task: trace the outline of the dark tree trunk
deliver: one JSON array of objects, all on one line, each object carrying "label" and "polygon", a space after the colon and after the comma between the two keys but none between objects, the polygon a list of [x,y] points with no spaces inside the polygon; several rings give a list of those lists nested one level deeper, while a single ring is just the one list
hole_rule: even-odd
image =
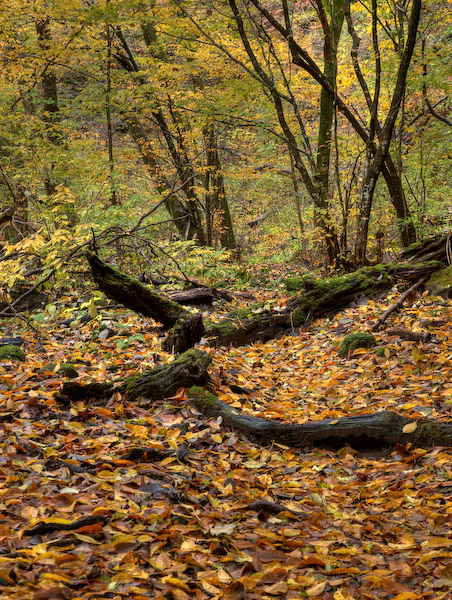
[{"label": "dark tree trunk", "polygon": [[285,424],[279,421],[245,415],[220,400],[213,395],[198,387],[192,387],[189,394],[191,400],[204,415],[222,419],[223,424],[251,438],[261,444],[275,442],[292,447],[340,448],[347,444],[355,448],[367,449],[389,447],[398,444],[410,444],[414,447],[452,446],[452,422],[440,423],[434,420],[422,419],[409,419],[391,411],[333,419],[328,419],[300,424]]},{"label": "dark tree trunk", "polygon": [[170,329],[166,338],[163,344],[163,349],[168,352],[179,354],[193,347],[201,339],[205,332],[205,330],[201,314],[195,314],[187,318],[178,320],[172,329]]},{"label": "dark tree trunk", "polygon": [[[258,340],[265,341],[273,338],[284,330],[296,328],[315,318],[335,313],[348,306],[359,296],[374,297],[391,287],[397,279],[417,279],[440,268],[442,263],[431,263],[426,265],[392,264],[363,268],[354,273],[325,280],[308,278],[299,278],[299,292],[289,300],[284,311],[266,311],[259,307],[252,307],[235,311],[218,323],[204,319],[205,336],[215,345],[235,344],[242,345]],[[178,320],[187,321],[192,317],[191,313],[166,297],[153,291],[138,281],[123,274],[104,263],[96,256],[91,253],[88,257],[94,277],[100,288],[107,296],[144,315],[149,316],[164,325],[165,329],[173,328]],[[189,334],[183,333],[180,348],[185,349]],[[167,347],[176,346],[175,328]],[[188,322],[180,331],[188,332],[191,326]],[[196,326],[192,340],[200,334]]]},{"label": "dark tree trunk", "polygon": [[166,291],[171,300],[183,305],[211,305],[216,297],[212,288],[201,287],[203,288],[195,288],[184,291]]},{"label": "dark tree trunk", "polygon": [[173,327],[179,319],[185,319],[190,317],[191,313],[175,302],[159,293],[154,292],[148,287],[137,280],[126,275],[106,264],[94,254],[87,254],[93,277],[100,289],[106,296],[143,315],[152,318],[163,325],[167,329]]},{"label": "dark tree trunk", "polygon": [[153,369],[144,373],[111,383],[95,383],[84,385],[74,382],[65,382],[56,397],[60,401],[65,402],[91,399],[98,403],[106,402],[115,392],[127,395],[130,401],[142,398],[153,400],[160,400],[174,395],[179,388],[206,384],[208,377],[207,370],[212,359],[210,355],[197,350],[193,349],[181,355],[173,362]]}]

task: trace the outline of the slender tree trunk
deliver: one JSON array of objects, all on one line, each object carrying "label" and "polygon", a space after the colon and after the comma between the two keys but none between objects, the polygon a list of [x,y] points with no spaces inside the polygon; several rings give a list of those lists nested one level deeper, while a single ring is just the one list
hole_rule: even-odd
[{"label": "slender tree trunk", "polygon": [[[167,178],[162,174],[161,169],[154,155],[150,150],[150,141],[147,136],[146,132],[137,118],[130,116],[127,120],[130,134],[139,150],[145,165],[149,168],[152,179],[156,182],[156,186],[159,193],[166,195],[171,188],[171,185]],[[184,203],[180,201],[175,193],[165,200],[165,207],[173,220],[175,226],[181,238],[185,240],[192,239],[196,236],[196,228],[193,222],[190,218]]]},{"label": "slender tree trunk", "polygon": [[[323,226],[326,230],[328,251],[331,260],[336,260],[340,250],[335,226],[333,225],[330,207],[330,168],[333,124],[334,114],[336,109],[334,100],[322,87],[321,91],[319,125],[316,164],[315,182],[321,192],[320,196],[322,203],[315,217],[319,223],[324,222]],[[330,21],[328,23],[322,0],[318,0],[316,4],[322,25],[324,38],[324,75],[333,89],[336,89],[337,63],[337,50],[344,20],[344,0],[333,0],[330,7],[331,11]]]},{"label": "slender tree trunk", "polygon": [[[358,222],[359,234],[355,248],[355,257],[360,264],[364,264],[367,247],[367,235],[369,226],[370,212],[377,181],[385,162],[391,141],[394,128],[406,87],[406,80],[416,40],[421,8],[421,0],[413,0],[407,33],[407,40],[401,56],[395,87],[392,95],[391,104],[384,123],[378,135],[379,141],[378,148],[373,156],[372,161],[365,175],[365,179],[363,183],[363,190],[361,207],[362,213]],[[376,130],[372,130],[372,123],[378,124],[377,112],[378,104],[378,98],[375,92],[371,123],[371,129],[368,144],[368,149],[370,154],[373,134]],[[377,22],[376,9],[376,0],[373,0],[373,27],[374,49],[377,59],[376,68],[378,73],[379,69],[378,60],[378,48],[375,44]]]},{"label": "slender tree trunk", "polygon": [[224,183],[224,177],[221,168],[215,126],[212,124],[205,128],[205,137],[207,148],[206,207],[207,237],[208,243],[212,244],[214,224],[219,232],[219,237],[222,247],[233,250],[236,246],[232,220],[226,195]]},{"label": "slender tree trunk", "polygon": [[[110,201],[111,205],[117,205],[118,201],[114,178],[114,173],[115,165],[114,158],[113,135],[111,111],[111,67],[112,45],[112,32],[110,24],[107,21],[106,26],[107,54],[106,61],[106,75],[105,98],[105,108],[107,127],[107,135],[108,157],[109,169],[110,191]],[[108,12],[109,0],[106,0],[106,7]]]},{"label": "slender tree trunk", "polygon": [[[46,56],[47,63],[42,73],[41,78],[42,119],[46,127],[46,137],[52,144],[57,145],[61,144],[62,140],[60,133],[56,126],[59,121],[59,111],[57,81],[51,65],[50,57]],[[48,53],[52,37],[50,29],[50,21],[48,17],[36,20],[35,25],[39,45],[44,53]],[[53,174],[54,164],[47,165],[47,172],[44,177],[44,186],[49,197],[54,195],[56,191],[56,184],[53,180]]]}]

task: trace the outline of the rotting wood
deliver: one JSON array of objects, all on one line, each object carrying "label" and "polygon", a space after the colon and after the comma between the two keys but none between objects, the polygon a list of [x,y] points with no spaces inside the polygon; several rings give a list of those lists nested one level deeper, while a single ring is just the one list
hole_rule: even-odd
[{"label": "rotting wood", "polygon": [[391,314],[400,308],[403,304],[410,296],[428,280],[429,275],[424,275],[424,276],[403,293],[398,300],[386,309],[382,314],[377,320],[372,327],[372,331],[377,331],[382,324],[388,319]]},{"label": "rotting wood", "polygon": [[137,280],[122,273],[116,269],[108,265],[95,254],[89,253],[87,257],[93,277],[99,288],[106,296],[143,315],[151,318],[160,323],[167,329],[173,327],[179,319],[187,318],[192,314],[175,302],[161,294],[154,291]]},{"label": "rotting wood", "polygon": [[168,291],[167,293],[171,300],[182,305],[211,305],[216,297],[212,288],[204,287],[202,288],[194,288],[184,291]]},{"label": "rotting wood", "polygon": [[[300,279],[300,291],[288,301],[285,309],[281,311],[268,311],[258,307],[252,307],[235,311],[218,323],[204,319],[204,325],[207,337],[213,345],[224,345],[228,344],[243,345],[257,340],[266,341],[273,338],[285,330],[298,328],[304,326],[306,322],[315,318],[334,314],[347,307],[359,296],[363,294],[369,297],[374,297],[390,288],[399,279],[426,277],[431,273],[441,267],[442,263],[432,263],[427,265],[393,264],[362,268],[354,273],[324,280],[306,277]],[[94,254],[89,254],[88,258],[94,277],[100,288],[107,296],[144,315],[149,316],[162,323],[165,329],[171,328],[180,320],[187,320],[192,316],[190,312],[164,296],[150,289],[137,280],[127,276],[107,265]]]},{"label": "rotting wood", "polygon": [[448,234],[442,235],[435,235],[424,239],[411,245],[400,253],[400,260],[416,263],[428,261],[441,261],[444,265],[448,264],[447,253],[447,246]]},{"label": "rotting wood", "polygon": [[162,345],[164,350],[176,354],[180,354],[193,347],[196,343],[200,341],[205,332],[202,317],[199,313],[194,315],[191,315],[187,318],[181,319],[169,330],[167,336]]},{"label": "rotting wood", "polygon": [[167,398],[175,394],[179,388],[205,384],[208,378],[207,371],[212,359],[210,355],[195,349],[191,349],[169,364],[163,365],[143,373],[110,383],[97,382],[84,385],[73,381],[65,382],[55,397],[60,402],[71,402],[83,400],[91,400],[98,405],[104,403],[116,392],[127,395],[128,399],[132,401],[141,398],[156,400]]},{"label": "rotting wood", "polygon": [[353,448],[362,449],[393,447],[398,444],[429,448],[436,446],[452,446],[452,421],[442,423],[435,420],[425,419],[411,419],[390,411],[332,419],[325,419],[315,422],[311,421],[301,424],[286,424],[279,421],[246,415],[231,407],[203,389],[196,386],[190,389],[189,396],[191,401],[202,414],[209,417],[221,418],[223,425],[244,434],[258,443],[265,445],[274,442],[292,447],[311,448],[340,448],[347,444]]},{"label": "rotting wood", "polygon": [[387,329],[385,333],[392,336],[397,336],[408,341],[419,342],[430,342],[434,338],[434,334],[427,332],[419,332],[411,331],[398,327]]}]

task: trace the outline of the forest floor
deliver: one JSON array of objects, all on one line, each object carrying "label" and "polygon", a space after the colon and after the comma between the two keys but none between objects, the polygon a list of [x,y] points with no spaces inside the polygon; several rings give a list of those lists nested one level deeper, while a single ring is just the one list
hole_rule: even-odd
[{"label": "forest floor", "polygon": [[[388,451],[362,454],[347,446],[336,451],[291,449],[278,444],[263,448],[235,432],[224,430],[220,422],[203,418],[189,403],[185,389],[161,403],[145,399],[132,403],[116,392],[105,406],[60,404],[54,397],[63,380],[61,363],[75,363],[79,382],[104,381],[137,373],[174,359],[161,350],[161,332],[154,322],[121,309],[99,308],[99,315],[90,322],[63,327],[60,320],[81,313],[74,296],[68,296],[35,319],[4,319],[0,324],[0,336],[23,336],[26,361],[0,361],[0,597],[24,600],[97,599],[252,600],[307,598],[327,600],[376,599],[410,600],[451,598],[452,576],[452,449],[434,448],[429,451],[400,445]],[[433,332],[437,339],[427,344],[408,342],[382,332],[377,335],[378,346],[341,360],[336,349],[348,333],[367,330],[398,295],[396,291],[386,298],[342,311],[332,319],[317,320],[303,330],[270,342],[237,348],[202,348],[213,355],[212,377],[217,397],[247,413],[294,423],[391,409],[411,417],[452,418],[452,305],[442,299],[420,296],[414,305],[390,317],[388,325]],[[258,296],[273,306],[284,304],[285,295],[270,293]],[[264,503],[252,506],[258,499],[276,503],[286,510],[274,511]],[[153,451],[166,451],[165,459],[152,459]],[[133,460],[131,448],[147,448]],[[218,317],[230,307],[218,306]]]}]

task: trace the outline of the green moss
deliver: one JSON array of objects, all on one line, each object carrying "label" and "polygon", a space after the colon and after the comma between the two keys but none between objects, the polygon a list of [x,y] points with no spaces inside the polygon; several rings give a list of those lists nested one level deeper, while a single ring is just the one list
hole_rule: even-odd
[{"label": "green moss", "polygon": [[293,326],[294,327],[299,327],[303,325],[309,318],[309,311],[307,311],[301,308],[296,308],[292,313],[291,318]]},{"label": "green moss", "polygon": [[217,401],[216,397],[212,394],[197,386],[192,386],[189,390],[189,396],[192,400],[196,407],[198,407],[201,411],[205,410],[209,408],[213,408],[217,406]]},{"label": "green moss", "polygon": [[285,283],[285,286],[287,291],[298,291],[302,286],[303,282],[303,278],[301,277],[288,277]]},{"label": "green moss", "polygon": [[[56,372],[60,375],[67,378],[74,378],[78,377],[78,372],[75,366],[71,363],[67,363],[63,362],[64,363],[51,363],[46,365],[38,371],[41,373],[48,371]],[[56,370],[58,366],[58,370]]]},{"label": "green moss", "polygon": [[378,356],[384,359],[385,355],[385,349],[381,347],[376,350],[377,357]]},{"label": "green moss", "polygon": [[426,285],[426,288],[431,295],[446,297],[446,298],[452,296],[452,265],[443,269],[437,271],[432,274]]},{"label": "green moss", "polygon": [[207,335],[211,335],[216,336],[221,338],[225,338],[237,332],[237,324],[232,320],[226,319],[218,323],[205,319],[204,322]]},{"label": "green moss", "polygon": [[344,339],[340,346],[338,353],[340,357],[346,357],[351,352],[359,348],[369,348],[375,345],[376,343],[375,337],[372,334],[363,332],[359,332],[357,333],[351,334]]},{"label": "green moss", "polygon": [[25,361],[25,354],[23,350],[18,347],[14,345],[7,345],[0,347],[0,360],[8,359],[12,360],[16,360]]}]

